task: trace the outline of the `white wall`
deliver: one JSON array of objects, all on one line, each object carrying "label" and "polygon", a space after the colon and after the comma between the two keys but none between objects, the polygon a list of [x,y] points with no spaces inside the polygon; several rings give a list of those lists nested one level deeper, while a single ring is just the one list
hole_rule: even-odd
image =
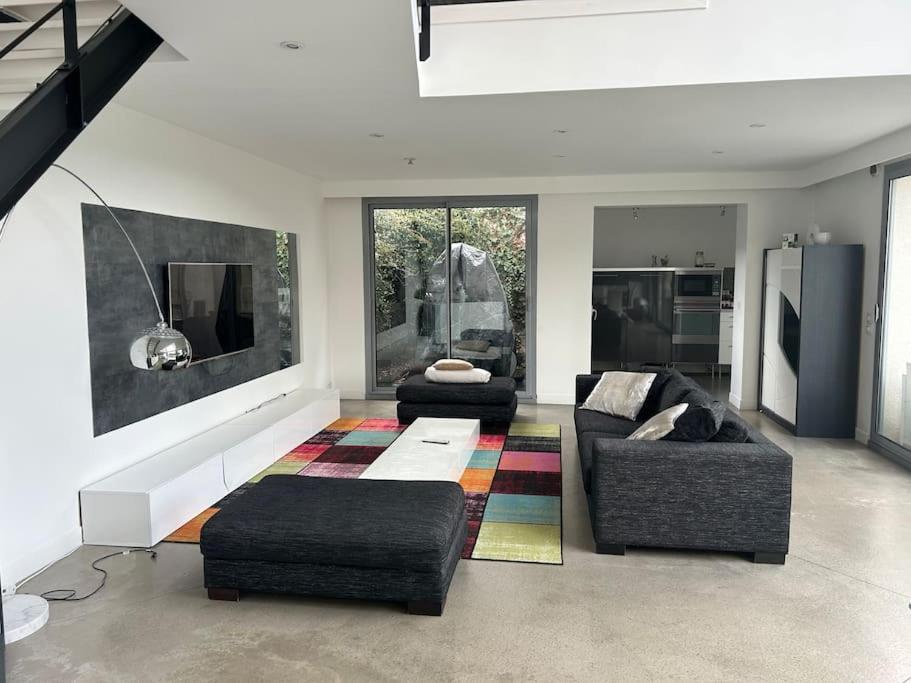
[{"label": "white wall", "polygon": [[746,219],[741,231],[745,242],[735,266],[738,270],[735,292],[735,347],[741,339],[742,354],[735,354],[732,366],[731,402],[743,409],[755,409],[758,383],[758,338],[760,323],[762,250],[780,244],[781,233],[807,224],[807,202],[799,191],[785,190],[743,192],[666,192],[614,193],[587,195],[542,195],[539,200],[538,387],[539,401],[565,403],[572,402],[574,375],[590,368],[590,275],[581,264],[590,264],[594,207],[705,204],[738,205],[738,213],[743,212]]},{"label": "white wall", "polygon": [[[77,491],[83,486],[236,415],[284,391],[300,386],[324,387],[329,385],[326,294],[326,240],[322,229],[321,199],[316,181],[208,139],[116,105],[110,105],[59,160],[85,178],[114,206],[293,232],[299,235],[302,364],[220,393],[97,438],[93,438],[83,249],[80,202],[95,200],[71,178],[51,168],[14,210],[0,245],[0,305],[4,331],[0,344],[4,367],[0,406],[0,573],[7,586],[72,550],[81,542]],[[155,310],[149,300],[149,323],[155,322]]]},{"label": "white wall", "polygon": [[362,223],[362,203],[360,199],[347,198],[326,201],[324,211],[326,229],[329,241],[329,330],[332,347],[331,359],[334,384],[343,399],[353,399],[364,398],[366,382],[363,234]]},{"label": "white wall", "polygon": [[877,299],[881,236],[883,189],[883,175],[871,176],[868,170],[864,169],[813,186],[806,191],[810,199],[812,222],[818,223],[822,229],[833,233],[833,242],[845,244],[850,243],[864,244],[865,251],[863,287],[863,310],[857,419],[857,439],[864,442],[869,439],[872,409],[875,329],[872,316]]},{"label": "white wall", "polygon": [[715,262],[718,267],[733,266],[736,240],[737,206],[726,206],[724,216],[719,205],[706,206],[682,206],[637,207],[635,214],[632,207],[596,208],[594,216],[594,245],[593,266],[597,268],[608,267],[643,267],[651,265],[651,256],[668,256],[670,266],[693,267],[697,249],[704,251],[706,262]]},{"label": "white wall", "polygon": [[[590,370],[590,307],[595,207],[680,205],[737,205],[744,224],[735,224],[733,232],[741,239],[735,264],[738,270],[735,298],[735,347],[741,339],[742,354],[735,354],[732,370],[732,402],[745,409],[755,408],[758,385],[758,339],[760,323],[762,249],[779,246],[782,232],[804,231],[810,220],[806,194],[798,190],[736,191],[663,191],[657,192],[539,193],[538,234],[537,339],[537,396],[540,403],[573,403],[575,374]],[[364,375],[362,217],[358,198],[326,199],[326,226],[331,239],[330,260],[330,320],[336,385],[346,397],[364,397]],[[439,181],[428,181],[426,188],[419,183],[389,184],[387,196],[439,196]],[[472,183],[471,194],[485,194],[483,186]],[[517,179],[512,191],[522,193],[521,183]],[[496,194],[500,189],[491,183],[488,194]]]},{"label": "white wall", "polygon": [[[593,225],[597,208],[639,206],[643,213],[655,205],[737,205],[734,262],[736,269],[734,352],[731,385],[731,402],[747,410],[757,407],[762,250],[780,245],[781,232],[799,232],[804,240],[813,221],[833,232],[836,242],[865,244],[865,272],[863,286],[864,319],[869,320],[876,302],[881,224],[882,175],[871,177],[867,168],[798,190],[672,190],[675,180],[667,175],[650,184],[664,188],[659,192],[625,191],[571,193],[564,187],[606,184],[606,179],[584,179],[566,184],[539,179],[431,180],[424,182],[353,182],[329,184],[330,191],[351,195],[360,187],[371,196],[445,195],[449,186],[454,194],[539,193],[538,330],[538,401],[564,403],[572,398],[571,376],[587,368],[590,351],[589,263],[593,262]],[[330,198],[327,203],[327,228],[330,232],[333,284],[330,294],[334,369],[337,386],[349,397],[362,397],[364,392],[363,302],[360,199]],[[861,345],[857,430],[858,440],[868,439],[873,387],[873,329],[865,324]],[[870,158],[895,159],[902,145],[874,149]],[[687,176],[681,175],[676,182],[686,188]],[[548,184],[560,189],[548,192]]]}]

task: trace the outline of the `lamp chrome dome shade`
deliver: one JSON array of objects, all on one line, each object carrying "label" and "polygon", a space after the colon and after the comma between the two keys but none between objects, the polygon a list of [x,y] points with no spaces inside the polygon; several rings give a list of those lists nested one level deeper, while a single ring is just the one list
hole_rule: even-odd
[{"label": "lamp chrome dome shade", "polygon": [[130,357],[133,367],[144,370],[156,370],[168,371],[186,368],[190,364],[192,357],[192,348],[186,337],[180,332],[170,327],[164,322],[159,322],[156,326],[143,330],[140,337],[133,342],[130,348]]}]

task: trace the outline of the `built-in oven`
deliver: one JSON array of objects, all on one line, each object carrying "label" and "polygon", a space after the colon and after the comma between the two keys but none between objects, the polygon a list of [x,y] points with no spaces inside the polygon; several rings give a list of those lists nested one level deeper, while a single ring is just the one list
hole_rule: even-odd
[{"label": "built-in oven", "polygon": [[672,343],[672,356],[674,362],[718,363],[720,329],[720,308],[718,302],[713,305],[685,304],[675,304]]},{"label": "built-in oven", "polygon": [[674,284],[674,305],[713,305],[717,308],[720,307],[722,280],[722,273],[718,271],[702,269],[679,269],[675,271]]}]

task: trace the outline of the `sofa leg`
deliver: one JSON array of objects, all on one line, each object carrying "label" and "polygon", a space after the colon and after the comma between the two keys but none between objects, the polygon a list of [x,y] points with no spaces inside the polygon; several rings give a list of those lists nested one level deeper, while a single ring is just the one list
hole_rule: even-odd
[{"label": "sofa leg", "polygon": [[621,555],[625,555],[626,546],[623,544],[612,544],[596,543],[596,553],[600,554]]},{"label": "sofa leg", "polygon": [[407,602],[407,612],[412,615],[433,616],[442,616],[445,604],[445,600],[441,601],[421,600],[413,600]]},{"label": "sofa leg", "polygon": [[753,563],[772,564],[783,565],[785,562],[786,554],[778,552],[753,552]]},{"label": "sofa leg", "polygon": [[231,601],[239,601],[240,597],[240,593],[238,589],[208,587],[208,597],[210,600]]}]

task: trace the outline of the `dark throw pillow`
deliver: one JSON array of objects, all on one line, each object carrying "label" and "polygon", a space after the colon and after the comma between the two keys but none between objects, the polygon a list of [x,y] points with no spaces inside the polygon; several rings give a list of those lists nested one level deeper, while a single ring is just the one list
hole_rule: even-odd
[{"label": "dark throw pillow", "polygon": [[639,421],[645,421],[655,416],[660,412],[659,407],[665,385],[673,375],[673,371],[665,368],[659,368],[651,371],[656,374],[645,400],[636,419]]},{"label": "dark throw pillow", "polygon": [[666,371],[667,375],[656,398],[658,402],[654,409],[657,413],[684,402],[684,396],[693,390],[697,385],[691,380],[687,378],[674,368]]},{"label": "dark throw pillow", "polygon": [[703,442],[711,440],[718,432],[724,419],[726,411],[725,405],[716,400],[700,389],[692,389],[681,397],[680,403],[687,403],[690,407],[676,420],[674,430],[664,438],[668,440],[696,442]]},{"label": "dark throw pillow", "polygon": [[749,439],[750,433],[750,429],[748,425],[738,418],[732,418],[728,416],[723,421],[717,433],[711,440],[716,442],[735,443],[746,443]]}]

